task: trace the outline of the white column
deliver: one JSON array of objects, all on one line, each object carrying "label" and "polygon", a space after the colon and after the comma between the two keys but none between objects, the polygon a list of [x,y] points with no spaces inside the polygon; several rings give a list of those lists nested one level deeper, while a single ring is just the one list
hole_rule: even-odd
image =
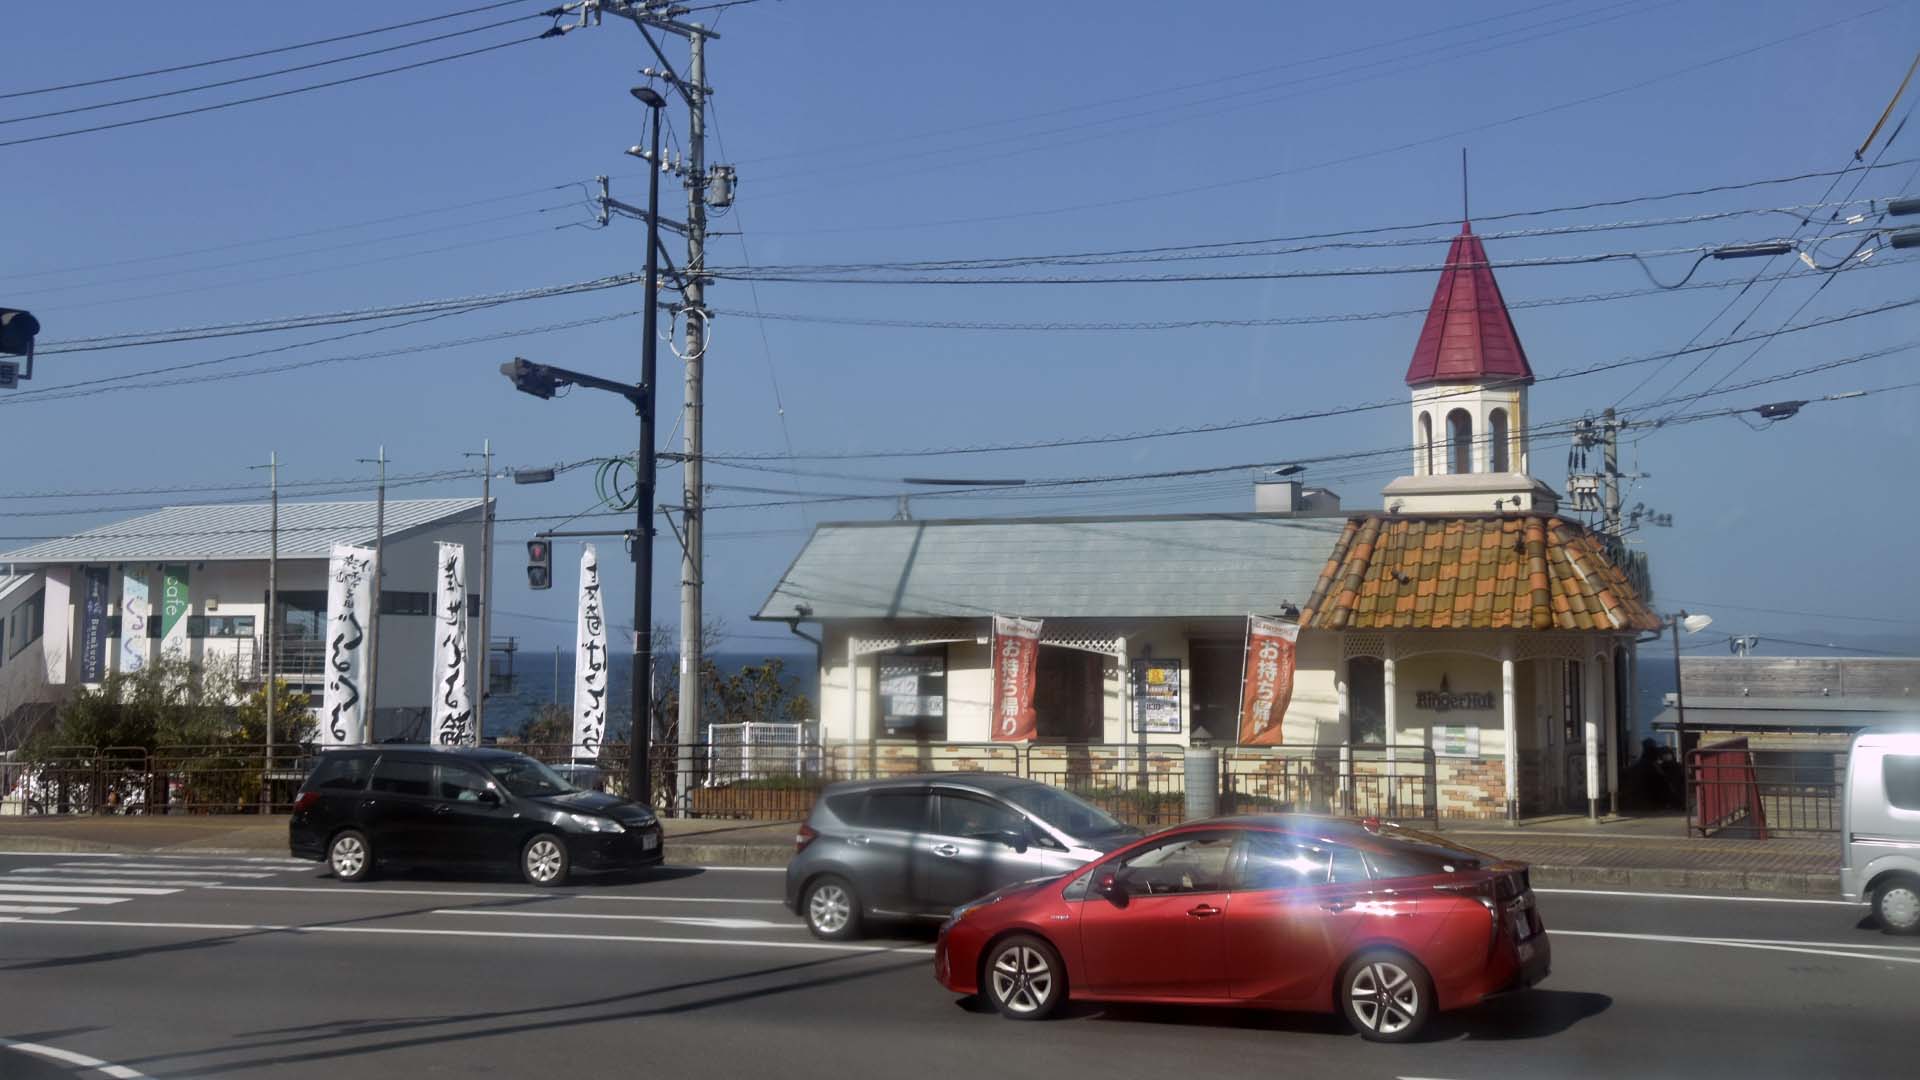
[{"label": "white column", "polygon": [[1510,655],[1502,658],[1502,708],[1504,743],[1504,781],[1507,819],[1511,822],[1519,819],[1518,784],[1519,780],[1518,759],[1516,680],[1514,661]]},{"label": "white column", "polygon": [[1384,735],[1387,782],[1386,802],[1389,815],[1395,811],[1397,778],[1397,744],[1398,738],[1396,692],[1396,665],[1389,645],[1388,650],[1389,654],[1383,658]]},{"label": "white column", "polygon": [[67,684],[73,667],[71,662],[74,637],[74,617],[72,605],[72,585],[74,568],[66,566],[49,566],[43,573],[42,622],[42,653],[46,685],[62,686]]},{"label": "white column", "polygon": [[847,641],[846,664],[847,725],[845,737],[849,742],[859,740],[859,715],[857,686],[858,682],[857,673],[858,655],[854,637],[850,635]]},{"label": "white column", "polygon": [[1603,745],[1609,812],[1615,814],[1619,812],[1618,798],[1619,742],[1622,729],[1621,705],[1616,676],[1619,653],[1618,647],[1610,645],[1605,666],[1604,699],[1606,703],[1605,713],[1607,721],[1603,735]]},{"label": "white column", "polygon": [[1585,759],[1586,791],[1590,818],[1595,819],[1599,816],[1600,742],[1600,719],[1604,709],[1604,695],[1601,680],[1601,662],[1589,654],[1583,659],[1584,675],[1583,734]]},{"label": "white column", "polygon": [[1350,789],[1352,769],[1351,747],[1353,740],[1350,689],[1350,658],[1344,658],[1339,667],[1336,678],[1337,710],[1337,723],[1339,746],[1338,784],[1340,813],[1349,814],[1352,809]]}]

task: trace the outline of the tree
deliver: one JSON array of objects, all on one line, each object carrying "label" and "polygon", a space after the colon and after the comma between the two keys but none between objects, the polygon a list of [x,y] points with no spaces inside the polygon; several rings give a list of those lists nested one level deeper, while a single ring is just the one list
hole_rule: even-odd
[{"label": "tree", "polygon": [[573,715],[570,709],[556,704],[542,704],[522,725],[518,735],[522,742],[534,746],[560,746],[569,743],[572,738]]},{"label": "tree", "polygon": [[713,693],[718,705],[715,722],[726,723],[754,722],[803,723],[811,718],[812,702],[798,691],[798,676],[783,676],[784,661],[777,657],[767,657],[759,664],[747,665],[731,676],[718,681]]}]

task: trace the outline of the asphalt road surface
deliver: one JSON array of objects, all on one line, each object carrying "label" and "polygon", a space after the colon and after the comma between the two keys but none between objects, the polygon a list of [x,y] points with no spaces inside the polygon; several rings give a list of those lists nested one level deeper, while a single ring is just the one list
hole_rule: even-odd
[{"label": "asphalt road surface", "polygon": [[1864,924],[1864,909],[1835,902],[1541,890],[1540,907],[1554,942],[1554,974],[1538,990],[1438,1018],[1425,1041],[1407,1047],[1366,1044],[1331,1019],[1234,1010],[1080,1007],[1049,1023],[1013,1023],[976,1010],[932,982],[929,931],[900,930],[856,948],[817,943],[779,903],[781,874],[762,870],[670,868],[646,879],[538,891],[510,879],[411,874],[348,887],[316,867],[284,860],[0,854],[0,1078],[196,1077],[361,1078],[456,1076],[1050,1077],[1295,1076],[1472,1078],[1903,1076],[1917,1068],[1913,1026],[1920,1013],[1920,938],[1887,937]]}]

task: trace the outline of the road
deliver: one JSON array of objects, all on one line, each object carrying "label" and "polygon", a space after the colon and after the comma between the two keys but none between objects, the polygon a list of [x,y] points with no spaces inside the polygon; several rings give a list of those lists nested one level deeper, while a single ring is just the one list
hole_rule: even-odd
[{"label": "road", "polygon": [[902,931],[853,949],[816,942],[779,903],[779,872],[673,867],[649,879],[540,891],[506,879],[410,874],[348,888],[312,865],[283,860],[0,854],[0,1077],[355,1077],[619,1075],[830,1077],[1170,1077],[1204,1064],[1208,1076],[1519,1077],[1906,1075],[1912,1070],[1912,1025],[1920,998],[1920,939],[1891,938],[1864,926],[1864,909],[1832,902],[1543,890],[1538,900],[1554,942],[1554,974],[1539,990],[1440,1018],[1425,1043],[1388,1047],[1361,1042],[1329,1019],[1226,1010],[1075,1007],[1063,1020],[1021,1025],[972,1010],[930,979],[930,934]]}]

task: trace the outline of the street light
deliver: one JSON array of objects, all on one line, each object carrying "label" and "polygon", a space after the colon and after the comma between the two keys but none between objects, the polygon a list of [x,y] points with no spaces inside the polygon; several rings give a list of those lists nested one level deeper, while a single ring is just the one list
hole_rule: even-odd
[{"label": "street light", "polygon": [[1680,635],[1682,630],[1689,634],[1697,633],[1711,625],[1713,621],[1712,616],[1704,614],[1690,614],[1683,610],[1670,618],[1669,623],[1673,639],[1676,686],[1676,729],[1678,744],[1678,752],[1684,771],[1686,750],[1686,728],[1683,681],[1681,672]]},{"label": "street light", "polygon": [[[636,650],[631,692],[632,725],[628,783],[629,796],[644,806],[652,806],[648,761],[651,738],[651,656],[653,512],[655,497],[655,399],[657,335],[659,168],[650,169],[644,285],[641,375],[638,384],[627,384],[520,358],[501,365],[501,370],[519,391],[550,400],[559,388],[571,385],[617,393],[633,404],[641,420],[636,466],[635,525],[630,549],[636,568],[633,604]],[[658,165],[663,98],[649,87],[635,87],[629,92],[652,112],[649,160]]]}]

